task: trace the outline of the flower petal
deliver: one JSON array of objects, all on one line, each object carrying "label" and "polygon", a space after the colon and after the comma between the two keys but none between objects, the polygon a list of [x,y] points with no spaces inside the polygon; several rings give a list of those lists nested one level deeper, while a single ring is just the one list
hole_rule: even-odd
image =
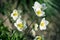
[{"label": "flower petal", "polygon": [[32,28],[31,32],[34,37],[35,37],[36,34],[34,30]]},{"label": "flower petal", "polygon": [[39,24],[35,23],[35,27],[34,28],[36,32],[38,29],[38,25]]},{"label": "flower petal", "polygon": [[45,3],[41,4],[42,6],[42,10],[45,10],[47,8]]},{"label": "flower petal", "polygon": [[46,30],[46,26],[47,26],[49,22],[47,20],[46,21],[44,17],[41,21],[40,26],[40,30]]}]

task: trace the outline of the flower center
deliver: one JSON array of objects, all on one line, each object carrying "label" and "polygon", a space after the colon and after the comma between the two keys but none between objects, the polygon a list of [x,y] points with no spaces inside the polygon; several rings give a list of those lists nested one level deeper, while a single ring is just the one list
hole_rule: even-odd
[{"label": "flower center", "polygon": [[23,28],[23,24],[21,23],[17,24],[17,25],[21,30]]},{"label": "flower center", "polygon": [[41,40],[42,38],[40,36],[36,39],[38,40]]},{"label": "flower center", "polygon": [[39,15],[41,14],[41,10],[37,10],[39,11],[35,12]]},{"label": "flower center", "polygon": [[14,13],[13,16],[18,16],[18,13]]},{"label": "flower center", "polygon": [[40,25],[43,27],[44,27],[45,23],[43,22],[42,21]]}]

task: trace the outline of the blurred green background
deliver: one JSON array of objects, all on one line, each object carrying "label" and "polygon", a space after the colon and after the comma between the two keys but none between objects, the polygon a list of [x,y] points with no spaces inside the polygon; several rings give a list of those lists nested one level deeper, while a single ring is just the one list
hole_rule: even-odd
[{"label": "blurred green background", "polygon": [[[35,1],[38,1],[40,3],[45,3],[47,5],[47,9],[45,10],[46,14],[46,17],[45,18],[50,22],[48,26],[48,29],[45,31],[43,32],[43,33],[45,37],[45,40],[60,40],[60,0],[0,0],[0,39],[5,40],[33,40],[33,38],[32,37],[28,35],[23,35],[25,34],[16,30],[15,29],[13,26],[10,15],[14,9],[21,10],[22,10],[22,13],[21,14],[23,18],[26,16],[26,19],[32,22],[35,20],[37,21],[35,22],[39,22],[40,18],[39,20],[39,17],[36,17],[36,16],[33,9],[32,10],[32,6],[33,6]],[[45,35],[44,32],[46,33]],[[27,17],[28,15],[28,19]],[[11,26],[12,24],[12,28]]]}]

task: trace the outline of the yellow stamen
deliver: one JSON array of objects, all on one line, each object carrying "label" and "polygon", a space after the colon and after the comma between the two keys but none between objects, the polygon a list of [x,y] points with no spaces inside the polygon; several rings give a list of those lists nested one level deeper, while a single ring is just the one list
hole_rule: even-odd
[{"label": "yellow stamen", "polygon": [[41,13],[41,10],[38,10],[36,13],[36,14],[41,15],[42,11]]},{"label": "yellow stamen", "polygon": [[17,25],[21,30],[23,28],[23,24],[21,23],[17,24]]},{"label": "yellow stamen", "polygon": [[45,23],[43,22],[42,21],[40,25],[43,27],[44,27]]},{"label": "yellow stamen", "polygon": [[13,16],[18,16],[18,13],[14,13]]},{"label": "yellow stamen", "polygon": [[38,40],[42,40],[42,39],[39,35],[37,39]]}]

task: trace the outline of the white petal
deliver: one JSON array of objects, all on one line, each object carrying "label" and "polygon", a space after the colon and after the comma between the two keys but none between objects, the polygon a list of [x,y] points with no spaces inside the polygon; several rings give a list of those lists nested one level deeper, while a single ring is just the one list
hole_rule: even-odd
[{"label": "white petal", "polygon": [[38,27],[38,25],[39,24],[35,23],[35,27]]},{"label": "white petal", "polygon": [[42,11],[42,14],[39,16],[45,16],[45,12]]},{"label": "white petal", "polygon": [[41,38],[42,40],[41,36],[36,36],[34,40],[37,40],[37,38]]},{"label": "white petal", "polygon": [[16,22],[17,23],[22,23],[23,22],[19,17]]},{"label": "white petal", "polygon": [[17,27],[17,28],[19,31],[23,31],[23,29],[21,29]]},{"label": "white petal", "polygon": [[40,30],[46,30],[46,26],[42,27],[43,26],[40,26]]},{"label": "white petal", "polygon": [[14,17],[13,15],[13,20],[15,20],[19,17]]},{"label": "white petal", "polygon": [[13,13],[17,12],[16,8],[15,10],[14,8]]},{"label": "white petal", "polygon": [[36,1],[34,4],[35,5],[31,8],[35,9],[33,10],[40,9],[42,8],[42,5]]},{"label": "white petal", "polygon": [[25,19],[23,22],[24,24],[24,29],[28,28],[27,27]]},{"label": "white petal", "polygon": [[47,8],[45,3],[41,4],[42,6],[42,10],[45,10]]},{"label": "white petal", "polygon": [[19,13],[23,13],[22,12],[21,8],[20,10],[18,10]]},{"label": "white petal", "polygon": [[13,13],[11,13],[11,17],[13,17]]},{"label": "white petal", "polygon": [[14,23],[14,26],[17,27],[17,25],[18,24]]},{"label": "white petal", "polygon": [[34,30],[32,28],[31,32],[34,37],[35,37],[36,34]]},{"label": "white petal", "polygon": [[45,18],[43,18],[42,21],[45,21]]},{"label": "white petal", "polygon": [[35,11],[40,11],[38,10],[42,11],[41,10],[40,8],[36,8]]},{"label": "white petal", "polygon": [[35,29],[37,32],[38,28],[38,24],[36,22],[34,30]]},{"label": "white petal", "polygon": [[49,24],[50,23],[46,20],[45,22],[47,26]]},{"label": "white petal", "polygon": [[38,8],[38,7],[41,8],[41,4],[40,3],[36,1],[34,5]]},{"label": "white petal", "polygon": [[21,18],[21,15],[18,17]]},{"label": "white petal", "polygon": [[45,19],[44,17],[43,19],[41,20],[45,22],[45,25],[48,25],[50,23],[46,20]]}]

